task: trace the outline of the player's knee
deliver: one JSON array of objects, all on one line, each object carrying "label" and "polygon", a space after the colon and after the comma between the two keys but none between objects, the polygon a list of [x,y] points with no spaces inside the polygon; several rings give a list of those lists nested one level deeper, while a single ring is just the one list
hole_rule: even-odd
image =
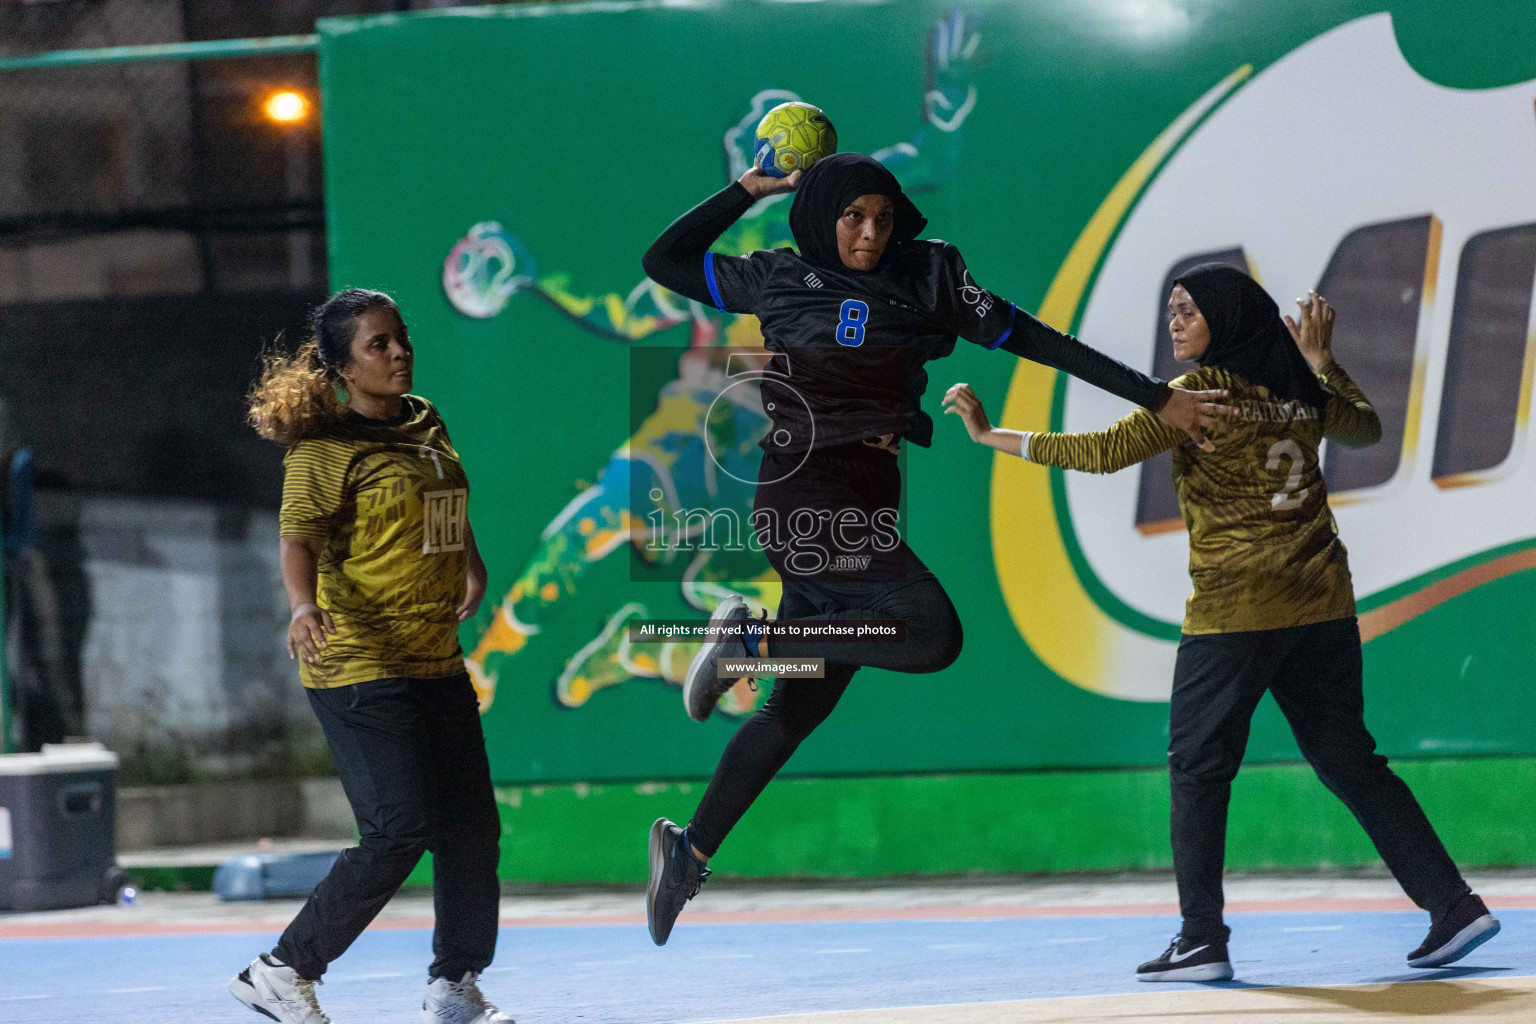
[{"label": "player's knee", "polygon": [[1226,752],[1218,749],[1196,749],[1188,750],[1175,748],[1169,751],[1168,759],[1171,778],[1175,785],[1217,786],[1231,784],[1241,764],[1241,756],[1233,757]]},{"label": "player's knee", "polygon": [[946,602],[941,612],[933,617],[915,636],[909,626],[908,641],[916,640],[916,658],[912,671],[922,673],[936,672],[947,668],[957,660],[963,647],[963,632],[959,618],[953,607]]},{"label": "player's knee", "polygon": [[1339,750],[1308,754],[1307,759],[1320,779],[1332,788],[1343,787],[1347,788],[1356,784],[1375,784],[1395,777],[1388,766],[1388,759],[1371,749]]},{"label": "player's knee", "polygon": [[406,863],[413,866],[428,848],[431,838],[431,830],[428,821],[414,819],[407,821],[397,821],[386,823],[383,827],[366,832],[360,839],[358,849],[371,859],[381,864],[395,864]]}]

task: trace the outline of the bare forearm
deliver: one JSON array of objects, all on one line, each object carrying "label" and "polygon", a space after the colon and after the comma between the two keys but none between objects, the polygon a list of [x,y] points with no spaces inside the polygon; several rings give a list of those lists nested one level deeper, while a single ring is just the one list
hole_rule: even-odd
[{"label": "bare forearm", "polygon": [[1022,448],[1027,432],[1006,429],[993,427],[975,438],[977,442],[993,448],[1002,453],[1015,456],[1027,456]]},{"label": "bare forearm", "polygon": [[307,604],[316,604],[317,573],[321,542],[308,538],[292,536],[280,537],[280,569],[291,612]]},{"label": "bare forearm", "polygon": [[488,569],[479,550],[472,528],[466,523],[466,543],[468,558],[468,572],[471,578],[478,580],[483,586],[488,578]]}]

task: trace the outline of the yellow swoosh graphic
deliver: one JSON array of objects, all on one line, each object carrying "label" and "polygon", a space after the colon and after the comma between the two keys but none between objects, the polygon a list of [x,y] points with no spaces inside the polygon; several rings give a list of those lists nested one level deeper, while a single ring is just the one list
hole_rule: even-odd
[{"label": "yellow swoosh graphic", "polygon": [[[1158,701],[1167,699],[1174,645],[1139,633],[1109,617],[1087,594],[1073,569],[1054,512],[1047,469],[1001,454],[994,456],[991,501],[994,562],[1007,607],[1021,635],[1043,662],[1061,677],[1082,688],[1123,699]],[[1252,65],[1242,66],[1217,83],[1161,132],[1122,176],[1082,230],[1049,288],[1037,316],[1058,329],[1069,331],[1089,281],[1117,227],[1158,167],[1203,117],[1252,73]],[[1013,374],[1000,423],[1014,429],[1048,430],[1056,370],[1021,360]]]}]

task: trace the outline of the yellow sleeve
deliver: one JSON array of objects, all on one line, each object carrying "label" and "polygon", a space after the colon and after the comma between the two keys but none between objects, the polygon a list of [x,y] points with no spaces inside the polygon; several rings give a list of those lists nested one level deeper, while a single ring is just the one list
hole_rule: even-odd
[{"label": "yellow sleeve", "polygon": [[1112,473],[1150,458],[1177,445],[1184,434],[1165,424],[1147,409],[1137,409],[1103,431],[1086,433],[1034,433],[1026,438],[1025,456],[1031,462],[1091,473]]},{"label": "yellow sleeve", "polygon": [[1363,448],[1377,443],[1382,437],[1381,421],[1373,406],[1360,389],[1336,362],[1330,362],[1318,373],[1318,377],[1330,393],[1324,413],[1324,436],[1350,448]]},{"label": "yellow sleeve", "polygon": [[333,451],[325,442],[301,441],[290,448],[285,456],[283,492],[279,515],[281,536],[296,536],[322,540],[329,539],[332,520],[344,502],[346,472],[349,464],[349,453]]}]

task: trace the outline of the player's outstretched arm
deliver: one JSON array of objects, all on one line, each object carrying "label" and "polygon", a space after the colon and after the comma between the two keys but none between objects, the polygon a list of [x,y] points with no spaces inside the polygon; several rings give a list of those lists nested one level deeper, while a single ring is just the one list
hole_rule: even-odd
[{"label": "player's outstretched arm", "polygon": [[1141,406],[1163,423],[1184,433],[1204,451],[1214,451],[1209,435],[1227,433],[1236,411],[1223,403],[1228,396],[1225,390],[1191,391],[1169,387],[1166,383],[1132,368],[1043,323],[1023,310],[1016,310],[1013,331],[999,347],[1021,357],[1060,369],[1077,378]]},{"label": "player's outstretched arm", "polygon": [[942,401],[943,411],[945,415],[959,415],[972,441],[986,445],[1006,454],[1021,456],[1025,455],[1022,445],[1026,432],[1003,429],[992,425],[979,398],[969,384],[957,383],[949,388]]},{"label": "player's outstretched arm", "polygon": [[1331,347],[1331,338],[1335,312],[1325,299],[1312,290],[1306,299],[1298,299],[1298,318],[1284,317],[1286,326],[1303,357],[1330,393],[1324,413],[1324,436],[1352,448],[1367,447],[1380,441],[1382,434],[1381,421],[1372,404],[1334,358]]},{"label": "player's outstretched arm", "polygon": [[669,226],[647,251],[642,259],[644,270],[652,280],[676,293],[701,302],[715,302],[706,276],[705,257],[711,246],[754,202],[769,195],[791,191],[798,185],[801,172],[797,170],[785,178],[772,178],[752,167],[734,183],[693,208]]},{"label": "player's outstretched arm", "polygon": [[1170,388],[1165,382],[1134,369],[1052,327],[999,296],[976,284],[955,246],[944,243],[922,243],[929,246],[930,272],[935,276],[935,316],[956,334],[989,349],[999,348],[1014,355],[1064,371],[1089,384],[1141,406],[1169,426],[1184,432],[1205,451],[1215,450],[1207,435],[1229,431],[1234,411],[1223,403],[1226,391],[1193,392]]},{"label": "player's outstretched arm", "polygon": [[1171,448],[1181,440],[1182,435],[1145,410],[1138,410],[1120,420],[1104,431],[1068,434],[1005,430],[991,426],[980,401],[968,384],[961,383],[951,387],[944,397],[945,412],[959,415],[973,440],[1036,463],[1089,473],[1112,473],[1136,464]]}]

